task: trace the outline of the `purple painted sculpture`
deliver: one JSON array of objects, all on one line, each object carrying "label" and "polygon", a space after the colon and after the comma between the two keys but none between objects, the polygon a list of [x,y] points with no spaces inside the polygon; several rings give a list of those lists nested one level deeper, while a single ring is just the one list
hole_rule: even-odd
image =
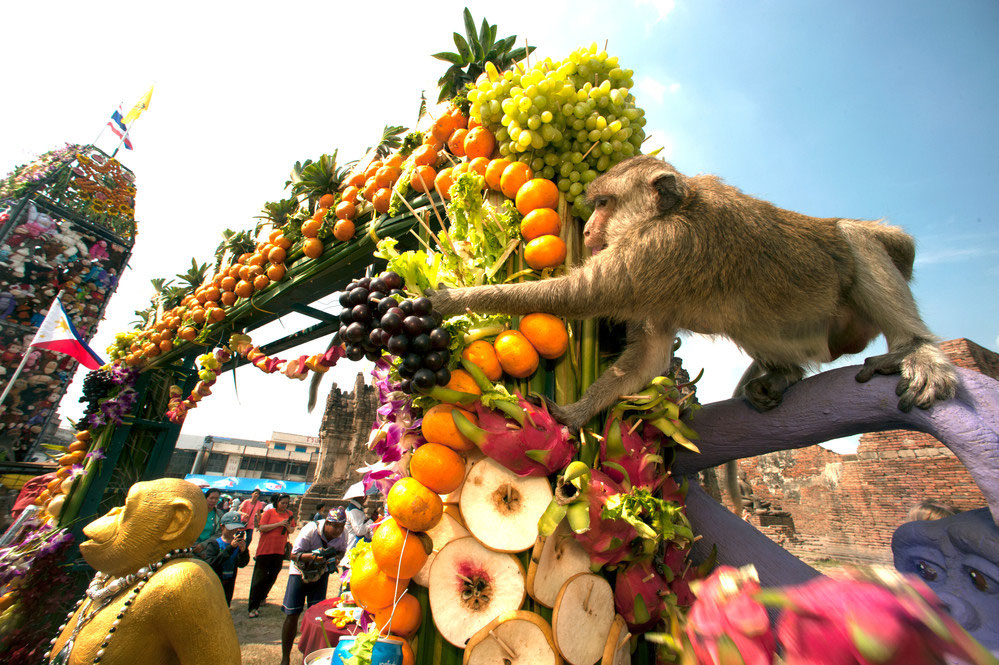
[{"label": "purple painted sculpture", "polygon": [[954,619],[982,644],[993,651],[999,650],[999,530],[986,509],[979,509],[932,521],[916,521],[903,524],[893,533],[892,546],[895,566],[900,572],[918,575],[938,596]]},{"label": "purple painted sculpture", "polygon": [[[906,429],[925,432],[941,440],[962,462],[986,498],[993,522],[999,525],[999,382],[979,373],[959,368],[960,385],[954,398],[923,411],[901,412],[897,407],[896,376],[878,376],[863,385],[854,379],[859,367],[846,367],[822,373],[800,382],[788,390],[780,407],[760,414],[742,399],[731,399],[704,406],[693,424],[701,437],[699,454],[679,449],[673,468],[674,475],[685,476],[733,460],[784,450],[800,448],[841,437],[891,429]],[[701,538],[694,546],[694,556],[703,557],[717,544],[719,564],[737,566],[755,564],[763,587],[799,584],[820,574],[764,536],[754,526],[740,519],[691,482],[687,502],[688,516]],[[999,537],[992,544],[991,565],[999,566]],[[993,615],[999,616],[999,602]]]}]

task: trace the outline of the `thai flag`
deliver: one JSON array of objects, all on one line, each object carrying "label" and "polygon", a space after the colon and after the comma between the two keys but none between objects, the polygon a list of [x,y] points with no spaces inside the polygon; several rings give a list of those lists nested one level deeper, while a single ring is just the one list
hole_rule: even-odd
[{"label": "thai flag", "polygon": [[124,138],[124,146],[131,151],[133,148],[131,141],[127,136],[127,127],[123,120],[122,111],[120,104],[118,110],[114,111],[111,117],[107,124],[111,128],[112,132],[120,138]]},{"label": "thai flag", "polygon": [[33,346],[39,348],[66,354],[72,357],[89,369],[96,370],[105,363],[83,340],[76,330],[57,297],[52,304],[45,318],[29,346]]}]

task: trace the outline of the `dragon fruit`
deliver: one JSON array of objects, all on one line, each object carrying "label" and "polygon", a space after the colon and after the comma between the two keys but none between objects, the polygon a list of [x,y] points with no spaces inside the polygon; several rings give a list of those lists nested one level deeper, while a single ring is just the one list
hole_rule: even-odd
[{"label": "dragon fruit", "polygon": [[659,453],[661,435],[657,429],[649,427],[642,427],[643,434],[629,427],[624,421],[614,418],[609,418],[600,445],[600,460],[602,470],[618,483],[623,483],[632,487],[649,489],[654,492],[661,486],[667,476],[663,471],[663,458]]},{"label": "dragon fruit", "polygon": [[666,606],[664,597],[668,592],[666,581],[656,569],[652,559],[646,558],[630,562],[618,571],[614,586],[615,607],[618,613],[624,618],[633,633],[644,632],[657,625]]},{"label": "dragon fruit", "polygon": [[[755,596],[761,589],[752,566],[743,570],[721,565],[710,577],[701,582],[697,594],[697,600],[691,608],[685,630],[698,665],[724,665],[728,663],[742,663],[746,665],[771,665],[776,649],[776,639],[765,608]],[[794,661],[801,663],[815,661]]]},{"label": "dragon fruit", "polygon": [[638,535],[634,527],[623,520],[602,518],[602,513],[608,500],[625,492],[623,487],[601,471],[592,470],[586,493],[588,501],[589,529],[582,533],[575,533],[575,538],[589,554],[594,565],[613,565],[627,558],[631,554],[630,544]]},{"label": "dragon fruit", "polygon": [[516,394],[516,405],[508,401],[494,401],[495,410],[488,408],[479,403],[475,404],[478,420],[478,427],[456,410],[452,414],[456,426],[463,435],[473,441],[482,452],[519,476],[548,476],[565,468],[572,459],[577,444],[570,438],[568,429],[553,418],[546,406],[536,406]]}]

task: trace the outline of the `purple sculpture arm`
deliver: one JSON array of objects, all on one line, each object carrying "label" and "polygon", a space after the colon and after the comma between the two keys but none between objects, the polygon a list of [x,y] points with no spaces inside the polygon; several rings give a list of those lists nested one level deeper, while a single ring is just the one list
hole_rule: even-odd
[{"label": "purple sculpture arm", "polygon": [[700,454],[680,449],[673,467],[674,475],[683,476],[733,460],[783,450],[799,448],[854,434],[895,429],[907,429],[925,432],[937,438],[953,452],[967,469],[986,498],[993,518],[999,525],[999,382],[974,371],[958,369],[960,383],[956,396],[927,410],[914,409],[909,414],[898,411],[895,390],[898,376],[877,376],[866,383],[858,383],[854,378],[860,368],[855,366],[831,370],[801,381],[788,390],[780,407],[761,414],[742,399],[731,399],[706,405],[697,415],[693,425],[700,435]]}]

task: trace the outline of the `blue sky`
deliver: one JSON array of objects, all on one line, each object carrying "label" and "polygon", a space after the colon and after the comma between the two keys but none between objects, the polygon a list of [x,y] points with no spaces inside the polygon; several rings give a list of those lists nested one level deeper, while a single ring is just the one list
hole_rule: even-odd
[{"label": "blue sky", "polygon": [[[685,173],[711,172],[749,193],[803,213],[825,217],[886,218],[915,235],[918,245],[914,292],[929,328],[942,338],[967,337],[994,350],[999,344],[999,223],[999,138],[995,117],[999,102],[999,4],[992,2],[782,2],[650,0],[615,4],[558,0],[550,2],[469,2],[472,13],[540,47],[539,55],[559,58],[595,40],[637,73],[635,93],[654,133],[647,146],[663,145],[669,160]],[[386,123],[412,125],[421,89],[431,92],[444,66],[428,54],[453,48],[450,32],[461,29],[461,3],[355,5],[325,2],[262,3],[177,3],[158,6],[55,2],[21,3],[0,10],[4,25],[17,25],[0,44],[7,100],[0,108],[0,172],[66,141],[90,142],[120,100],[129,108],[151,83],[157,84],[150,108],[133,130],[136,151],[123,159],[138,174],[140,234],[131,272],[110,307],[94,348],[102,348],[151,294],[148,279],[183,271],[193,255],[207,260],[224,228],[246,228],[263,203],[280,197],[291,164],[339,147],[342,158],[358,157]],[[239,401],[226,381],[189,418],[184,433],[263,438],[273,429],[313,434],[319,417],[303,413],[305,386],[247,368],[239,371]],[[691,369],[707,368],[701,395],[707,402],[727,396],[748,362],[729,346],[691,339],[680,352]],[[289,321],[257,334],[260,343],[280,335],[303,321]],[[348,389],[360,365],[343,364],[333,375]],[[80,411],[67,399],[61,410],[72,417]]]}]

